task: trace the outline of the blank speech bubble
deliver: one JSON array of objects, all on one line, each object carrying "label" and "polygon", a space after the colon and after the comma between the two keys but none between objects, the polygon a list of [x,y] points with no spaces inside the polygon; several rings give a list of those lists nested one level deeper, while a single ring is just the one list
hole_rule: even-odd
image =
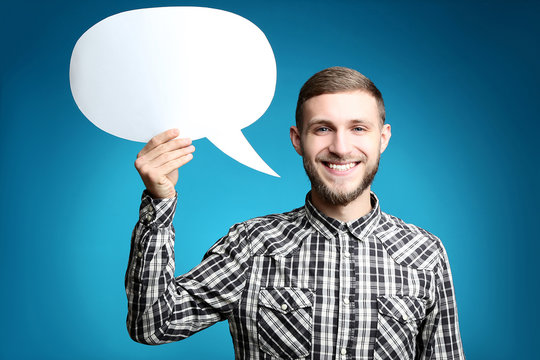
[{"label": "blank speech bubble", "polygon": [[240,130],[262,117],[274,97],[276,81],[276,64],[272,49],[263,32],[247,19],[232,13],[216,9],[197,7],[164,7],[128,11],[111,16],[94,25],[81,36],[73,50],[70,66],[70,86],[76,103],[84,115],[99,128],[115,136],[134,141],[146,142],[155,135],[169,128],[180,128],[180,137],[189,137],[194,140],[206,137],[227,155],[247,166],[270,175],[279,176],[260,158]]}]

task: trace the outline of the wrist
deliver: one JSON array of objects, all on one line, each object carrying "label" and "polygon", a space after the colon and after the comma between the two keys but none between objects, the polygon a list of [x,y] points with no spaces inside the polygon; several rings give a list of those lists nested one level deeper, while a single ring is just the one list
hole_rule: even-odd
[{"label": "wrist", "polygon": [[163,200],[176,198],[177,193],[176,192],[175,190],[171,192],[164,193],[154,192],[148,189],[147,188],[147,192],[153,200]]}]

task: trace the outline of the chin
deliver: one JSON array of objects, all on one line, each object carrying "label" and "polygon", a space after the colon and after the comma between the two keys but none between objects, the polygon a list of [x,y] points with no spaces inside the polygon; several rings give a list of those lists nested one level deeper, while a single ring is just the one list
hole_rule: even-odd
[{"label": "chin", "polygon": [[364,190],[360,186],[337,190],[335,187],[330,187],[325,184],[321,183],[312,183],[312,190],[316,192],[321,199],[326,203],[330,205],[337,206],[343,206],[347,205],[355,200],[360,196],[361,196]]},{"label": "chin", "polygon": [[[364,192],[369,189],[372,182],[378,169],[378,162],[371,168],[363,164],[366,170],[359,173],[353,173],[346,175],[341,178],[332,176],[326,173],[325,169],[318,168],[311,162],[303,158],[303,162],[306,173],[311,182],[312,188],[324,202],[334,206],[343,206],[347,205],[361,196]],[[363,170],[365,169],[356,169]]]}]

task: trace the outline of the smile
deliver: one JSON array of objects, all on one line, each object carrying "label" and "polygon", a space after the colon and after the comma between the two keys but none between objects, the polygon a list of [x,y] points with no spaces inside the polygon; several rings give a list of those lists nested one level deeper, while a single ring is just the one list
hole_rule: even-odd
[{"label": "smile", "polygon": [[359,163],[356,162],[352,162],[344,164],[338,164],[326,162],[324,164],[331,169],[339,171],[346,171],[354,167]]}]

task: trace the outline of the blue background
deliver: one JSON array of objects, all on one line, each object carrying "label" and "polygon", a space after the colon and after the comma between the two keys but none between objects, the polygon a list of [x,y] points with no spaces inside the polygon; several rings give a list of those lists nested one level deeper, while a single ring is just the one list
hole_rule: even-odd
[{"label": "blue background", "polygon": [[195,160],[180,170],[179,207],[175,218],[177,275],[195,266],[205,252],[232,224],[258,215],[289,210],[302,204],[309,185],[300,161],[289,142],[288,128],[293,122],[297,91],[312,73],[335,64],[353,67],[370,77],[383,93],[393,134],[374,185],[383,210],[432,231],[442,239],[451,258],[465,352],[469,359],[534,359],[539,336],[537,261],[538,253],[538,155],[539,47],[538,2],[514,1],[441,2],[355,1],[191,1],[96,1],[2,1],[0,26],[2,39],[0,107],[1,125],[0,307],[1,311],[0,355],[2,359],[233,359],[233,350],[226,323],[221,323],[179,343],[153,347],[134,343],[124,327],[127,308],[123,284],[132,228],[137,221],[140,196],[143,186],[132,163],[143,144],[116,138],[98,129],[81,115],[70,94],[68,73],[71,50],[82,33],[105,17],[127,10],[154,6],[191,5],[214,7],[236,13],[254,22],[267,36],[277,57],[278,79],[274,101],[261,120],[243,130],[250,143],[282,178],[275,178],[252,170],[227,157],[205,139],[196,141]]}]

